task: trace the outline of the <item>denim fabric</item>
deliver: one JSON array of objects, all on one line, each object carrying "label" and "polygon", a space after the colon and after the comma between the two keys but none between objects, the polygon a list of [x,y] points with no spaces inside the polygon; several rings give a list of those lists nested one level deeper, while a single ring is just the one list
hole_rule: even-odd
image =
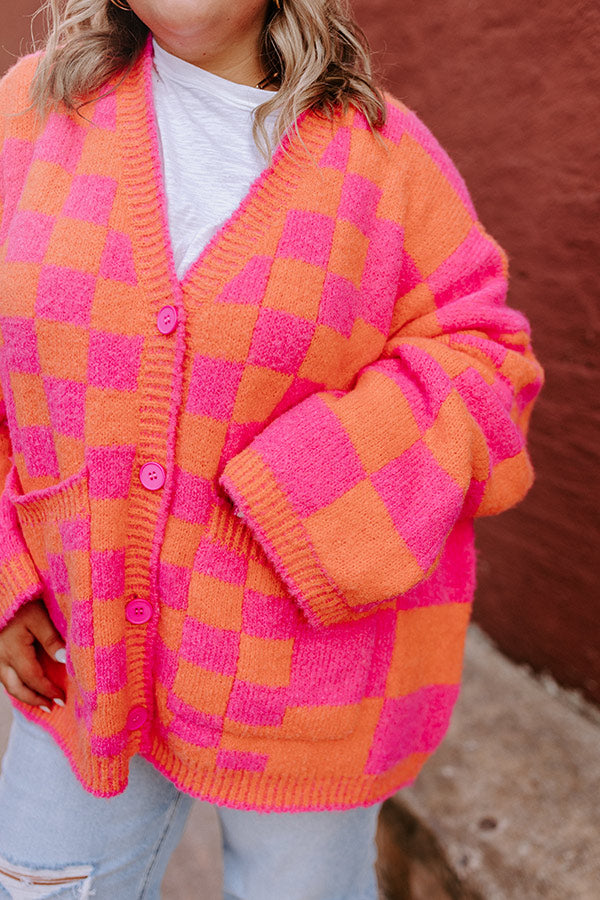
[{"label": "denim fabric", "polygon": [[[131,759],[129,784],[123,793],[111,798],[98,798],[85,791],[76,779],[61,749],[44,730],[14,709],[13,723],[0,777],[0,897],[15,900],[40,900],[45,897],[112,900],[159,900],[160,885],[170,857],[181,836],[193,801],[140,756]],[[376,854],[374,839],[380,804],[341,812],[259,813],[216,807],[222,831],[225,880],[223,900],[375,900],[377,892],[374,870]],[[202,885],[190,885],[188,897],[202,899]]]}]

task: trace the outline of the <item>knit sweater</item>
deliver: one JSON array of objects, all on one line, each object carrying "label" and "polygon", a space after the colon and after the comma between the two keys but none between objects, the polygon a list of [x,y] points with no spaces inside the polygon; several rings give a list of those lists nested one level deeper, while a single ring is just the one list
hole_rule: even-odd
[{"label": "knit sweater", "polygon": [[23,58],[0,83],[0,145],[0,380],[3,394],[0,465],[0,628],[24,602],[41,595],[67,647],[66,667],[47,659],[50,674],[66,691],[66,706],[46,713],[12,698],[13,705],[56,737],[86,791],[109,797],[126,788],[129,757],[138,752],[186,793],[226,806],[264,810],[342,809],[376,802],[412,781],[444,736],[459,689],[464,641],[475,582],[473,518],[502,512],[523,498],[533,479],[524,434],[543,376],[530,345],[527,319],[506,305],[507,256],[481,226],[458,170],[415,114],[392,97],[379,143],[357,109],[337,110],[332,120],[308,111],[297,121],[301,140],[291,132],[232,217],[216,234],[181,282],[176,277],[168,232],[152,99],[151,47],[148,43],[132,70],[76,115],[61,107],[42,122],[26,107],[36,56]]}]

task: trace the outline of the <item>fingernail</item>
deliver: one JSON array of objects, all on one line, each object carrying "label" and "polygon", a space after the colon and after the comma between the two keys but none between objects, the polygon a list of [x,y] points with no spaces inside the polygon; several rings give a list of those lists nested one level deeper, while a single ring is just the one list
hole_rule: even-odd
[{"label": "fingernail", "polygon": [[65,705],[64,701],[62,699],[58,698],[54,698],[54,703],[59,706],[62,707],[66,706]]},{"label": "fingernail", "polygon": [[59,662],[63,664],[66,664],[66,649],[64,648],[59,648],[55,653],[55,659]]},{"label": "fingernail", "polygon": [[39,708],[44,711],[48,713],[52,712],[51,711],[47,706],[40,706]]}]

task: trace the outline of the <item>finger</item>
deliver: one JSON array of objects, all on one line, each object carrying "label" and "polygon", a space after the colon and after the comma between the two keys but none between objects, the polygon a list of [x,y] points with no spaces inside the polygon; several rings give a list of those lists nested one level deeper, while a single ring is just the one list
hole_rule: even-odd
[{"label": "finger", "polygon": [[24,684],[13,667],[5,665],[3,666],[0,674],[0,678],[7,692],[16,699],[21,701],[29,705],[40,707],[45,706],[49,713],[52,701],[47,698],[38,694]]},{"label": "finger", "polygon": [[49,699],[56,697],[63,699],[63,692],[46,674],[37,657],[32,638],[30,643],[22,643],[18,658],[11,658],[10,664],[23,684],[32,691]]},{"label": "finger", "polygon": [[58,661],[64,663],[66,662],[66,654],[65,643],[54,625],[48,613],[44,603],[41,602],[37,604],[27,622],[27,626],[44,649],[47,654]]}]

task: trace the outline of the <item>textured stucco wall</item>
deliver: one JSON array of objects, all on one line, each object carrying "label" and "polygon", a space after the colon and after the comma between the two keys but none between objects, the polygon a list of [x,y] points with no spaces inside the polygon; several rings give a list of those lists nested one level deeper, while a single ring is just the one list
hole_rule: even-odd
[{"label": "textured stucco wall", "polygon": [[[581,687],[600,703],[600,591],[598,585],[598,484],[600,428],[598,346],[600,315],[598,300],[598,227],[600,170],[597,130],[600,90],[600,10],[596,0],[526,4],[519,0],[355,0],[355,9],[377,52],[376,63],[393,92],[418,111],[453,157],[467,181],[482,221],[509,253],[512,277],[510,303],[524,310],[532,321],[535,349],[546,368],[547,383],[532,420],[530,447],[538,480],[526,500],[514,510],[478,524],[480,571],[475,617],[510,656],[550,670],[563,684]],[[13,0],[0,8],[0,44],[15,53],[29,26],[19,13],[32,13],[36,2]],[[0,53],[0,71],[8,66],[10,55]]]}]

